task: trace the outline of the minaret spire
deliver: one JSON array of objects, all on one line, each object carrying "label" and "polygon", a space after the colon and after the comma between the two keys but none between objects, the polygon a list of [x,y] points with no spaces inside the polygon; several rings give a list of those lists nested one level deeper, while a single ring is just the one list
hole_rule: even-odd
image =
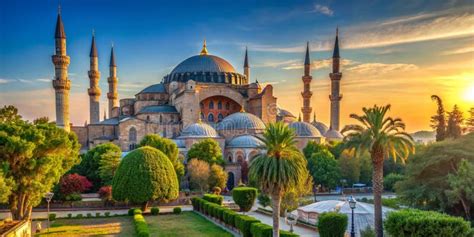
[{"label": "minaret spire", "polygon": [[335,130],[339,132],[340,126],[339,128],[340,116],[340,100],[342,99],[342,95],[340,93],[340,81],[342,77],[342,73],[340,71],[340,56],[339,52],[338,33],[338,27],[336,30],[336,35],[334,48],[332,62],[333,63],[332,68],[332,73],[329,74],[331,81],[331,94],[328,96],[331,102],[330,119],[330,127]]},{"label": "minaret spire", "polygon": [[248,51],[247,46],[245,50],[244,67],[244,75],[245,75],[247,79],[247,83],[250,79],[250,69],[248,59]]},{"label": "minaret spire", "polygon": [[203,46],[202,51],[201,49],[200,55],[208,55],[208,52],[206,44],[206,39],[204,39]]},{"label": "minaret spire", "polygon": [[[118,116],[118,110],[119,105],[118,98],[117,83],[118,85],[117,70],[117,66],[115,60],[114,47],[112,43],[111,51],[109,67],[109,76],[107,80],[109,85],[109,90],[107,94],[108,102],[108,112],[109,118],[112,118]],[[117,114],[114,114],[114,110],[117,110]]]},{"label": "minaret spire", "polygon": [[310,117],[312,110],[312,108],[310,104],[312,95],[311,88],[310,90],[311,85],[312,77],[310,74],[311,68],[311,64],[309,54],[309,42],[307,42],[307,43],[304,66],[304,75],[302,78],[304,85],[304,89],[302,93],[301,94],[303,98],[303,106],[301,110],[303,114],[303,121],[306,122],[310,122]]},{"label": "minaret spire", "polygon": [[64,128],[66,131],[70,131],[69,99],[70,84],[70,80],[68,78],[68,67],[70,63],[70,58],[67,54],[66,49],[66,36],[61,16],[61,9],[58,5],[58,13],[55,31],[55,53],[52,57],[52,61],[54,65],[55,69],[55,76],[52,82],[55,93],[56,122],[56,126]]},{"label": "minaret spire", "polygon": [[88,92],[90,100],[90,123],[93,124],[100,122],[100,107],[99,102],[101,91],[98,85],[100,78],[100,73],[98,69],[98,54],[96,45],[95,40],[95,33],[93,30],[92,36],[92,40],[90,54],[90,69],[88,72],[90,83],[90,87],[88,88]]}]

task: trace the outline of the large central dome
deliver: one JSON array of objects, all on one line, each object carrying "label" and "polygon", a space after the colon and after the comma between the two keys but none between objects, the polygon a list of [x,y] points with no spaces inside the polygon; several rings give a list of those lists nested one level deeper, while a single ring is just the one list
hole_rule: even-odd
[{"label": "large central dome", "polygon": [[237,73],[232,65],[224,59],[220,57],[208,54],[205,43],[200,54],[188,58],[177,65],[169,74],[164,77],[164,82],[169,83],[173,81],[182,82],[186,82],[189,80],[193,80],[200,83],[218,83],[242,85],[248,83],[248,79],[244,75]]},{"label": "large central dome", "polygon": [[189,58],[185,60],[175,67],[171,73],[171,74],[178,73],[182,73],[205,72],[211,72],[222,73],[226,72],[231,73],[235,73],[235,70],[231,64],[225,60],[219,57],[212,55],[197,55]]}]

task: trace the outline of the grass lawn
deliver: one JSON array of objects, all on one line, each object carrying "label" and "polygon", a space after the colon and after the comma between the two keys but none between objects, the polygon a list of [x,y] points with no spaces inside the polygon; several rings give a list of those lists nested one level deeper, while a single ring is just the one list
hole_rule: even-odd
[{"label": "grass lawn", "polygon": [[161,215],[155,216],[145,216],[145,217],[150,229],[151,236],[164,237],[175,237],[173,236],[186,237],[232,237],[232,235],[226,231],[215,225],[204,218],[193,212],[184,212],[180,214]]},{"label": "grass lawn", "polygon": [[127,216],[123,217],[96,218],[86,219],[59,219],[54,221],[51,225],[50,232],[46,234],[47,230],[47,223],[44,221],[42,222],[43,226],[43,231],[35,236],[95,236],[99,235],[116,236],[134,236],[135,232],[131,218],[132,217]]}]

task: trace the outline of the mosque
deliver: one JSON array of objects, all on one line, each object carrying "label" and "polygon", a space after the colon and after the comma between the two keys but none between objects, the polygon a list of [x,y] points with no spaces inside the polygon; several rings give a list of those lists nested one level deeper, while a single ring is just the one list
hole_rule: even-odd
[{"label": "mosque", "polygon": [[339,132],[339,104],[342,97],[339,90],[341,77],[338,37],[336,33],[332,62],[332,71],[329,75],[331,82],[331,91],[329,98],[331,105],[331,115],[329,128],[324,124],[315,120],[311,121],[311,63],[309,53],[309,45],[307,43],[302,81],[304,86],[302,91],[303,103],[301,110],[303,117],[298,119],[288,111],[279,107],[271,85],[262,86],[258,81],[250,82],[250,67],[247,48],[245,52],[243,73],[237,72],[231,63],[222,58],[209,53],[205,41],[199,54],[188,58],[181,62],[167,75],[159,83],[151,85],[138,92],[133,98],[119,98],[117,90],[118,79],[114,48],[111,49],[108,81],[108,117],[100,118],[99,100],[102,93],[98,85],[101,75],[98,69],[98,51],[93,35],[90,53],[90,68],[88,72],[90,86],[87,90],[90,100],[90,122],[81,126],[70,125],[69,110],[69,101],[70,81],[67,76],[70,59],[66,51],[66,36],[63,22],[59,11],[55,31],[55,54],[51,57],[55,68],[54,86],[56,103],[56,124],[61,127],[76,134],[84,150],[90,149],[102,143],[111,142],[116,144],[125,152],[133,150],[146,134],[156,134],[173,140],[178,146],[182,159],[186,162],[187,152],[193,144],[208,138],[215,139],[220,144],[226,164],[225,168],[229,175],[228,187],[233,188],[241,178],[241,172],[255,156],[261,153],[262,135],[267,123],[283,121],[296,131],[297,146],[301,149],[310,141],[324,142],[334,140],[341,140],[342,136]]}]

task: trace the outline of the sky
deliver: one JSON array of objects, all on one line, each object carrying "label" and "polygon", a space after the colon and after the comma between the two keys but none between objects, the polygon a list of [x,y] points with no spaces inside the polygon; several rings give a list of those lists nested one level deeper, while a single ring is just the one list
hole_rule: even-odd
[{"label": "sky", "polygon": [[[119,98],[132,97],[148,85],[157,83],[180,62],[200,52],[203,39],[206,39],[209,53],[223,58],[230,62],[238,72],[243,73],[244,49],[248,47],[252,81],[257,80],[264,84],[272,84],[280,106],[299,116],[302,104],[301,93],[305,42],[310,41],[313,80],[311,87],[313,94],[311,104],[319,121],[329,124],[329,72],[336,27],[339,31],[343,75],[341,83],[341,125],[355,123],[348,114],[362,112],[362,107],[392,104],[391,116],[403,118],[410,132],[429,129],[430,116],[436,112],[436,104],[429,98],[434,93],[443,99],[446,109],[450,111],[456,103],[465,113],[474,105],[474,1],[436,0],[384,1],[380,0],[338,1],[303,1],[299,0],[277,1],[180,1],[60,0],[61,11],[67,37],[67,53],[71,58],[68,77],[72,82],[70,99],[71,121],[75,124],[83,124],[88,118],[88,86],[89,54],[92,32],[95,32],[99,54],[100,86],[102,90],[101,111],[107,108],[106,94],[110,48],[114,44],[119,80]],[[51,81],[54,76],[54,67],[50,59],[54,49],[54,32],[59,2],[30,0],[14,1],[0,0],[0,106],[14,104],[26,120],[44,116],[55,119],[54,94]]]}]

